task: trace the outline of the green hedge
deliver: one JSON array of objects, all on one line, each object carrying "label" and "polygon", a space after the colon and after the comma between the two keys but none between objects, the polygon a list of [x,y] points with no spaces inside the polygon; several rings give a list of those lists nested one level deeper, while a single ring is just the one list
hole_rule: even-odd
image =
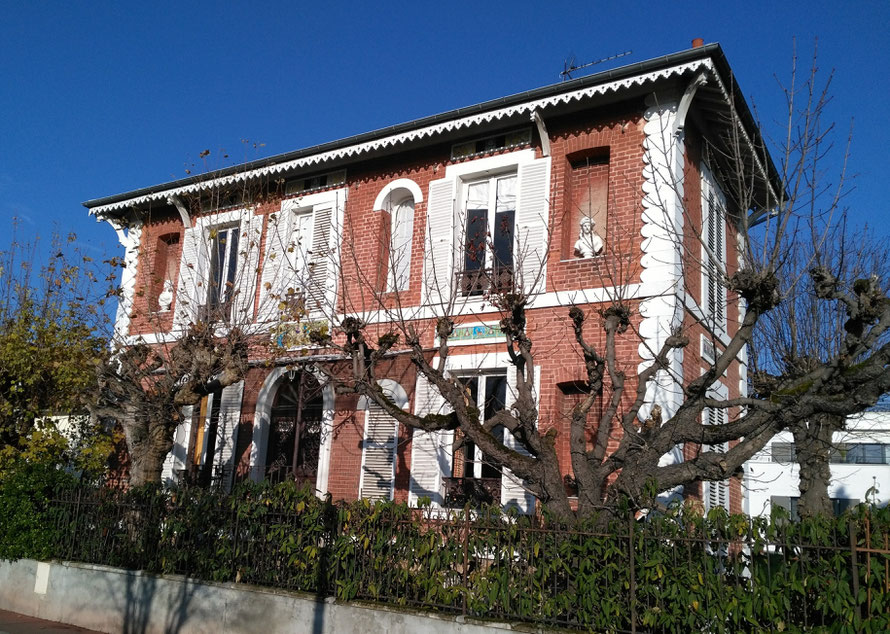
[{"label": "green hedge", "polygon": [[586,526],[560,527],[545,519],[505,514],[497,509],[441,516],[396,504],[331,503],[290,484],[241,486],[228,497],[195,488],[120,492],[73,488],[56,474],[41,473],[20,481],[0,483],[1,556],[69,559],[168,573],[181,573],[205,580],[234,581],[303,591],[346,600],[369,600],[475,616],[605,632],[630,630],[633,623],[640,632],[890,631],[887,554],[862,550],[883,548],[890,529],[890,510],[864,507],[842,517],[794,523],[779,515],[768,522],[714,512],[707,517],[681,514],[618,520],[601,534]]}]

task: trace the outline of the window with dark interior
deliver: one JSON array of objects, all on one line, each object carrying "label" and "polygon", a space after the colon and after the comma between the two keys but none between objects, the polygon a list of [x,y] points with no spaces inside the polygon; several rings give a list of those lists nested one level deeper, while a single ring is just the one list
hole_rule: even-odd
[{"label": "window with dark interior", "polygon": [[[472,505],[498,503],[501,496],[501,470],[488,459],[481,450],[469,439],[456,434],[453,456],[452,477],[446,478],[445,505],[452,507],[464,507],[468,502]],[[480,422],[487,420],[506,407],[507,381],[506,373],[462,377],[458,379],[465,388],[467,397],[478,409],[481,417]],[[503,442],[505,430],[501,425],[493,428],[492,433],[498,441]]]},{"label": "window with dark interior", "polygon": [[467,183],[465,187],[465,198],[464,202],[465,218],[463,249],[461,255],[462,261],[458,275],[458,283],[463,295],[479,295],[491,290],[504,290],[512,287],[514,271],[514,248],[517,178],[515,174],[508,174]]},{"label": "window with dark interior", "polygon": [[210,232],[210,268],[205,318],[210,321],[227,320],[231,315],[231,307],[236,288],[236,278],[238,267],[239,230],[236,226],[212,228]]},{"label": "window with dark interior", "polygon": [[323,413],[323,401],[322,388],[317,379],[309,372],[299,371],[285,376],[277,391],[273,401],[265,466],[267,479],[278,482],[289,479],[315,486],[318,467]]}]

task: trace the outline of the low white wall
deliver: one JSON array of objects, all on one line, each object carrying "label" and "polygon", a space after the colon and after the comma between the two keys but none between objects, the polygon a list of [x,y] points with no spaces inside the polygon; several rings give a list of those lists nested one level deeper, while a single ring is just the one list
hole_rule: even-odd
[{"label": "low white wall", "polygon": [[354,632],[385,632],[395,634],[492,634],[493,630],[511,630],[510,625],[468,622],[459,617],[442,617],[407,611],[338,603],[331,600],[317,600],[310,595],[288,593],[231,583],[199,583],[180,576],[155,576],[108,567],[73,563],[48,563],[25,559],[12,562],[0,562],[0,609],[110,633],[125,632],[135,634],[293,632],[319,634]]}]

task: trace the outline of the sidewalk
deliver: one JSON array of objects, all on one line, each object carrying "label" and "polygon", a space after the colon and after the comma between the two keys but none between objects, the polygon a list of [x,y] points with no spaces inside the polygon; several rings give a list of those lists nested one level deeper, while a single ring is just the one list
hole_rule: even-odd
[{"label": "sidewalk", "polygon": [[0,634],[72,634],[76,633],[89,634],[102,634],[91,630],[83,629],[75,626],[43,620],[6,611],[0,610]]}]

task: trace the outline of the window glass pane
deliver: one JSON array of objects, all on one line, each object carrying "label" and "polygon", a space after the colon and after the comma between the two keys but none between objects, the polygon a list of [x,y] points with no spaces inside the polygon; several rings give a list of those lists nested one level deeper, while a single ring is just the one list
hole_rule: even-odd
[{"label": "window glass pane", "polygon": [[467,209],[482,209],[487,210],[489,206],[489,181],[474,183],[469,184],[468,188]]},{"label": "window glass pane", "polygon": [[[228,263],[226,281],[230,284],[234,284],[237,267],[239,239],[239,233],[236,228],[228,229]],[[232,288],[230,285],[225,295],[227,299],[229,298]]]},{"label": "window glass pane", "polygon": [[468,209],[467,214],[466,242],[465,247],[465,270],[471,271],[483,268],[485,261],[485,245],[488,231],[487,224],[488,220],[487,215],[487,209]]},{"label": "window glass pane", "polygon": [[495,222],[493,239],[494,257],[496,266],[505,267],[513,267],[513,260],[514,210],[499,212],[495,215]]},{"label": "window glass pane", "polygon": [[516,210],[516,187],[517,179],[515,175],[508,177],[497,179],[496,212],[511,211]]},{"label": "window glass pane", "polygon": [[863,462],[867,464],[879,464],[883,462],[883,447],[879,444],[863,444]]},{"label": "window glass pane", "polygon": [[506,376],[502,375],[486,376],[486,397],[484,411],[484,416],[486,420],[494,415],[505,408],[506,392]]}]

